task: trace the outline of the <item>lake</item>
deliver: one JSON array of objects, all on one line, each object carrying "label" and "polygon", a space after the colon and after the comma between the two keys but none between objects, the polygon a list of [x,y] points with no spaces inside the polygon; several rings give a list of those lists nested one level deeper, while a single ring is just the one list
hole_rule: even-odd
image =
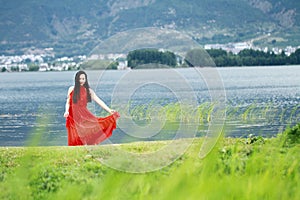
[{"label": "lake", "polygon": [[[114,106],[114,102],[120,102],[130,107],[145,104],[156,104],[160,106],[183,101],[187,98],[200,104],[211,101],[213,91],[217,91],[226,93],[226,112],[225,135],[235,137],[246,137],[250,134],[269,136],[275,135],[286,128],[299,122],[300,79],[300,66],[270,66],[268,67],[243,67],[215,68],[213,74],[201,73],[206,68],[201,68],[197,71],[191,68],[187,69],[173,69],[108,71],[87,71],[90,86],[95,90],[99,97],[108,104]],[[68,87],[73,85],[75,71],[65,72],[42,72],[0,73],[0,146],[20,146],[27,145],[28,138],[38,133],[42,133],[39,144],[43,146],[56,145],[67,145],[67,135],[65,127],[65,120],[63,116]],[[172,130],[167,133],[161,133],[152,138],[135,138],[119,127],[114,131],[111,141],[117,143],[144,140],[172,139]],[[88,108],[97,115],[105,115],[97,105],[91,103]]]}]

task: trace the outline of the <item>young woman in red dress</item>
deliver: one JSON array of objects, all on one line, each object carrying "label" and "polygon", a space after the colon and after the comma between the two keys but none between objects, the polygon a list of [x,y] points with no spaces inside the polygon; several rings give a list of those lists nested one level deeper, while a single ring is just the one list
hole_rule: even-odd
[{"label": "young woman in red dress", "polygon": [[[75,86],[71,86],[68,91],[68,95],[66,103],[64,116],[66,119],[66,126],[68,134],[68,146],[85,145],[94,145],[98,144],[111,136],[114,129],[116,129],[116,120],[120,117],[119,113],[109,108],[95,93],[89,86],[88,82],[87,75],[84,71],[78,71],[75,76]],[[111,115],[103,118],[94,116],[87,108],[87,103],[93,100]]]}]

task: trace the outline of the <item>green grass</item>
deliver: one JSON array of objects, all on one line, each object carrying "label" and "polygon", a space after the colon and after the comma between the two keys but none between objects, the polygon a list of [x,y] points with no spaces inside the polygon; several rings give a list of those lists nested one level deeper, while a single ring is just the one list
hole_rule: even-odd
[{"label": "green grass", "polygon": [[[39,147],[42,134],[46,131],[46,126],[32,131],[35,133],[28,143],[28,147],[0,147],[0,199],[198,199],[297,199],[300,195],[300,155],[300,124],[293,127],[288,128],[283,133],[271,138],[265,138],[257,134],[242,138],[221,137],[210,153],[201,160],[199,156],[200,150],[205,138],[185,139],[147,142],[138,142],[116,145],[65,147],[60,146],[46,147]],[[293,119],[299,121],[298,107],[291,108],[291,110],[280,109],[276,110],[272,104],[262,106],[250,104],[236,107],[228,106],[226,112],[225,135],[228,128],[227,122],[238,120],[247,124],[257,123],[257,121],[271,122],[281,120],[289,122]],[[163,105],[154,117],[166,118],[167,122],[164,128],[177,130],[179,125],[173,122],[189,123],[194,122],[197,114],[196,122],[202,125],[209,123],[213,114],[213,104],[203,103],[196,108],[175,104]],[[151,113],[156,107],[138,106],[140,107],[128,107],[131,116],[135,122],[151,123]],[[113,165],[104,161],[111,157],[117,158],[116,162],[122,163],[122,171],[115,170]],[[144,158],[144,162],[136,163],[129,154],[137,155]],[[147,160],[148,156],[165,148],[171,151],[163,151],[156,157]],[[47,123],[50,119],[44,117],[36,122],[41,124]],[[138,166],[145,167],[149,172],[139,173]],[[185,144],[189,144],[187,151],[182,151]],[[159,163],[166,163],[165,165],[157,167]],[[131,171],[135,169],[135,173],[129,173],[125,171]],[[184,152],[178,157],[177,152]],[[199,130],[205,127],[199,126]],[[116,155],[120,152],[124,154]]]},{"label": "green grass", "polygon": [[[288,146],[281,144],[288,132],[269,139],[252,137],[242,139],[222,138],[208,156],[203,159],[198,158],[199,150],[204,138],[195,139],[189,149],[179,158],[170,165],[152,172],[132,174],[115,170],[102,164],[98,159],[110,154],[110,146],[95,146],[92,151],[85,147],[0,147],[0,199],[7,199],[297,199],[300,195],[299,187],[300,173],[300,146],[298,142]],[[152,152],[166,145],[165,141],[147,142],[132,143],[121,145],[121,150],[137,153],[147,153]],[[179,139],[177,146],[181,144]]]}]

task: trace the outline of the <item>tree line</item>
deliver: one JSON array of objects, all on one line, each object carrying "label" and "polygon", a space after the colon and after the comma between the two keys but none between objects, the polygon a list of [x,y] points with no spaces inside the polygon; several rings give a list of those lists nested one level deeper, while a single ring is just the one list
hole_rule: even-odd
[{"label": "tree line", "polygon": [[300,64],[300,49],[297,49],[295,52],[288,56],[283,52],[280,54],[276,54],[272,51],[273,52],[267,52],[251,49],[245,49],[241,51],[237,54],[233,54],[232,52],[228,52],[224,50],[218,49],[210,49],[212,50],[207,50],[207,52],[211,57],[214,61],[215,65],[220,67],[233,66],[256,66],[279,65],[291,65]]},{"label": "tree line", "polygon": [[[156,67],[160,64],[161,65],[166,65],[170,67],[181,67],[210,66],[214,65],[219,67],[234,66],[256,66],[279,65],[291,65],[300,64],[300,49],[297,49],[295,52],[288,56],[283,52],[280,54],[276,54],[273,52],[267,52],[251,49],[245,49],[241,51],[237,54],[220,49],[212,49],[208,50],[200,49],[194,49],[187,52],[185,58],[180,58],[172,52],[168,51],[160,51],[157,49],[141,49],[132,51],[127,55],[128,67],[134,68],[148,64],[157,64],[158,65],[151,65],[150,67]],[[147,67],[149,69],[149,65]]]},{"label": "tree line", "polygon": [[[141,49],[139,50],[135,50],[128,53],[127,58],[128,63],[128,67],[134,68],[148,64],[159,64],[174,67],[177,65],[177,60],[176,56],[173,52],[167,51],[160,51],[157,49]],[[153,65],[157,67],[159,65]]]}]

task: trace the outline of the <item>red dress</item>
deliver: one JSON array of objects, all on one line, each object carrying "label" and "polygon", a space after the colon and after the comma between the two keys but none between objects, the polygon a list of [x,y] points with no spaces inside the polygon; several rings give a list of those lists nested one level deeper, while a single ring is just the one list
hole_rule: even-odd
[{"label": "red dress", "polygon": [[98,144],[111,136],[114,129],[116,129],[116,121],[119,116],[119,113],[115,113],[106,117],[102,118],[97,117],[92,114],[87,108],[87,93],[85,87],[81,86],[80,89],[80,99],[77,100],[77,103],[73,103],[72,96],[73,98],[73,90],[70,94],[70,100],[69,115],[66,120],[66,126],[68,133],[68,146],[87,145],[94,145]]}]

